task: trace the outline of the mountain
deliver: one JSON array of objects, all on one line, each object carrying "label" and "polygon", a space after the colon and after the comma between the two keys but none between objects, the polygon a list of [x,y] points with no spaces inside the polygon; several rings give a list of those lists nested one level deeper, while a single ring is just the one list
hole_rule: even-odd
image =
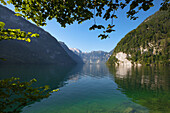
[{"label": "mountain", "polygon": [[59,41],[60,44],[68,54],[77,64],[83,64],[84,63],[81,57],[80,57],[68,48],[66,44],[63,42]]},{"label": "mountain", "polygon": [[76,54],[79,55],[83,53],[82,51],[76,48],[68,48]]},{"label": "mountain", "polygon": [[112,49],[109,53],[111,56],[113,53],[114,49]]},{"label": "mountain", "polygon": [[161,64],[165,65],[169,65],[170,61],[169,52],[170,54],[170,15],[169,11],[159,11],[149,17],[141,23],[138,27],[127,34],[121,40],[114,49],[113,53],[109,59],[107,63],[109,64],[113,64],[132,65],[152,65],[152,64],[156,65]]},{"label": "mountain", "polygon": [[7,8],[1,5],[0,6],[0,21],[4,22],[6,24],[5,27],[5,28],[14,29],[21,29],[22,31],[29,32],[37,33],[41,36],[38,38],[31,38],[31,42],[29,43],[24,41],[12,40],[4,40],[0,41],[0,58],[5,58],[6,60],[7,61],[2,61],[1,59],[0,63],[10,64],[15,63],[19,64],[24,63],[24,64],[28,63],[35,64],[60,64],[64,65],[71,64],[76,64],[76,63],[65,51],[61,46],[57,40],[47,32],[33,24],[21,17],[18,17],[14,15],[15,13]]},{"label": "mountain", "polygon": [[83,52],[80,50],[76,48],[70,48],[71,51],[72,49],[72,51],[83,59],[84,63],[88,64],[89,63],[95,63],[99,64],[102,63],[106,63],[106,61],[107,61],[111,54],[107,53],[109,52],[99,51],[85,52]]},{"label": "mountain", "polygon": [[102,63],[106,63],[106,62],[110,56],[111,55],[107,52],[101,51],[93,51],[91,52],[82,54],[83,61],[87,63],[98,63],[96,64]]}]

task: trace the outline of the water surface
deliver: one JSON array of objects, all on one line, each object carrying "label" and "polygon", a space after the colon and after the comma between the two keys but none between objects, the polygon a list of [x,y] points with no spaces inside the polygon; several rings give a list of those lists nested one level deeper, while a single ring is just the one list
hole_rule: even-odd
[{"label": "water surface", "polygon": [[66,67],[60,67],[53,65],[30,65],[26,65],[22,66],[18,65],[5,66],[1,66],[0,71],[0,78],[2,79],[14,76],[15,77],[20,77],[22,81],[27,81],[35,77],[38,81],[35,86],[39,86],[48,85],[53,89],[59,88],[60,90],[57,92],[52,93],[50,97],[43,99],[39,102],[36,102],[30,105],[23,108],[21,113],[134,113],[138,113],[159,112],[166,113],[170,112],[169,105],[170,107],[169,84],[169,78],[168,74],[169,70],[169,67],[147,67],[133,68],[120,66],[118,67],[108,67],[104,65],[79,65],[74,67],[70,66]]}]

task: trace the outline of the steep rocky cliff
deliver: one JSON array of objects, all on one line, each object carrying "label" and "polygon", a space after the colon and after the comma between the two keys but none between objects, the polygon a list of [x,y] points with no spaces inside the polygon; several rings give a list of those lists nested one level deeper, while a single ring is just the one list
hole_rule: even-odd
[{"label": "steep rocky cliff", "polygon": [[60,44],[68,54],[77,64],[83,64],[84,63],[81,57],[76,54],[67,47],[67,45],[63,42],[59,41]]},{"label": "steep rocky cliff", "polygon": [[141,64],[145,65],[158,64],[169,65],[170,63],[170,55],[169,57],[170,49],[170,15],[169,11],[159,11],[149,17],[141,23],[138,27],[127,34],[117,45],[114,49],[114,51],[107,63],[109,64],[113,64],[130,65],[128,66],[137,65],[141,65]]},{"label": "steep rocky cliff", "polygon": [[0,58],[4,58],[7,60],[5,61],[0,61],[0,63],[9,63],[7,64],[16,63],[35,63],[33,64],[40,63],[44,63],[63,64],[61,65],[68,64],[75,64],[75,62],[64,50],[56,39],[47,32],[45,31],[41,28],[20,17],[18,17],[14,15],[15,13],[7,8],[1,5],[0,6],[0,21],[4,22],[6,24],[5,27],[5,28],[14,29],[20,29],[24,31],[29,32],[37,33],[41,36],[38,38],[31,38],[31,42],[30,43],[22,41],[12,40],[4,40],[0,41]]}]

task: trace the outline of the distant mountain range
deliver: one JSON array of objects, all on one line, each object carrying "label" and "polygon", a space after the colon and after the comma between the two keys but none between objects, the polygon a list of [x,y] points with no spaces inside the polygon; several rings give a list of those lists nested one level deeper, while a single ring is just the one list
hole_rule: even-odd
[{"label": "distant mountain range", "polygon": [[83,64],[84,63],[81,57],[80,57],[68,48],[66,44],[63,42],[59,41],[60,44],[68,54],[77,64]]},{"label": "distant mountain range", "polygon": [[156,13],[150,16],[146,19],[135,29],[131,31],[127,34],[121,40],[114,49],[113,53],[109,59],[107,63],[110,64],[129,65],[155,65],[159,64],[168,65],[170,64],[170,21],[170,15],[169,11],[157,11]]},{"label": "distant mountain range", "polygon": [[58,41],[52,36],[41,28],[31,23],[25,19],[21,17],[18,17],[14,15],[15,13],[7,8],[1,5],[0,6],[0,21],[4,22],[5,24],[5,28],[12,29],[21,29],[22,31],[29,32],[37,33],[41,36],[38,38],[31,38],[31,42],[29,43],[24,41],[12,40],[4,40],[0,41],[0,58],[4,58],[7,60],[5,61],[0,60],[0,64],[4,63],[7,64],[33,64],[57,64],[61,65],[76,64],[76,61],[73,60],[62,47]]},{"label": "distant mountain range", "polygon": [[76,54],[82,58],[84,63],[94,63],[92,64],[96,63],[94,64],[106,63],[106,62],[111,55],[112,54],[112,50],[111,52],[97,51],[87,52],[83,52],[80,50],[76,48],[70,48],[70,50],[71,50]]}]

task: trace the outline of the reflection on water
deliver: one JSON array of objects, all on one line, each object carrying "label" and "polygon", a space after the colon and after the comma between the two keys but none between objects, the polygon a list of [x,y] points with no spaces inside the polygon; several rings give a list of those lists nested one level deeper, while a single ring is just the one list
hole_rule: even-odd
[{"label": "reflection on water", "polygon": [[136,113],[161,112],[163,113],[170,112],[168,107],[170,103],[169,90],[169,80],[168,76],[169,68],[161,67],[152,67],[154,68],[146,67],[137,68],[123,67],[107,67],[103,64],[97,65],[91,65],[78,65],[74,67],[70,66],[66,67],[60,67],[53,65],[22,65],[0,66],[0,79],[8,78],[13,76],[16,77],[20,77],[22,81],[28,81],[33,78],[36,78],[38,81],[35,86],[40,86],[49,85],[53,89],[59,88],[60,90],[58,92],[54,92],[49,98],[43,99],[39,102],[33,103],[30,107],[26,106],[22,111],[24,113]]},{"label": "reflection on water", "polygon": [[133,73],[130,72],[132,72],[131,67],[132,66],[127,66],[121,65],[113,68],[116,68],[116,73],[114,75],[119,78],[125,78]]},{"label": "reflection on water", "polygon": [[[69,75],[70,76],[66,77],[67,82],[75,82],[82,78],[90,76],[88,77],[101,78],[102,78],[107,75],[108,77],[109,73],[108,68],[104,65],[98,64],[94,65],[96,64],[87,64],[83,65],[78,65],[74,67],[70,73],[69,71]],[[104,73],[106,74],[103,74]]]},{"label": "reflection on water", "polygon": [[23,109],[23,113],[48,113],[46,112],[53,113],[106,113],[104,112],[109,113],[134,112],[132,111],[141,112],[148,112],[147,108],[144,107],[133,102],[128,98],[119,90],[116,89],[118,89],[117,85],[114,81],[114,78],[110,73],[108,69],[105,65],[85,65],[81,66],[78,66],[71,70],[66,77],[64,83],[65,85],[59,88],[60,89],[58,92],[52,93],[52,94],[48,99],[44,99],[40,102],[37,102],[31,105],[31,107],[26,107]]},{"label": "reflection on water", "polygon": [[37,83],[34,85],[37,87],[46,85],[50,85],[50,88],[54,89],[64,85],[64,79],[73,68],[76,68],[73,66],[67,66],[61,67],[63,66],[49,65],[0,65],[0,79],[2,79],[14,77],[18,77],[22,80],[20,81],[28,81],[34,78],[37,79]]},{"label": "reflection on water", "polygon": [[[156,112],[166,113],[170,113],[170,107],[169,109],[170,103],[170,92],[169,85],[170,87],[169,74],[169,67],[137,67],[129,69],[129,67],[126,67],[128,68],[121,66],[123,67],[109,67],[109,71],[114,75],[115,79],[115,81],[118,85],[118,86],[124,94],[133,100],[133,102],[137,103],[148,108],[150,111],[151,112],[155,113]],[[122,71],[123,71],[121,74],[119,73]]]}]

